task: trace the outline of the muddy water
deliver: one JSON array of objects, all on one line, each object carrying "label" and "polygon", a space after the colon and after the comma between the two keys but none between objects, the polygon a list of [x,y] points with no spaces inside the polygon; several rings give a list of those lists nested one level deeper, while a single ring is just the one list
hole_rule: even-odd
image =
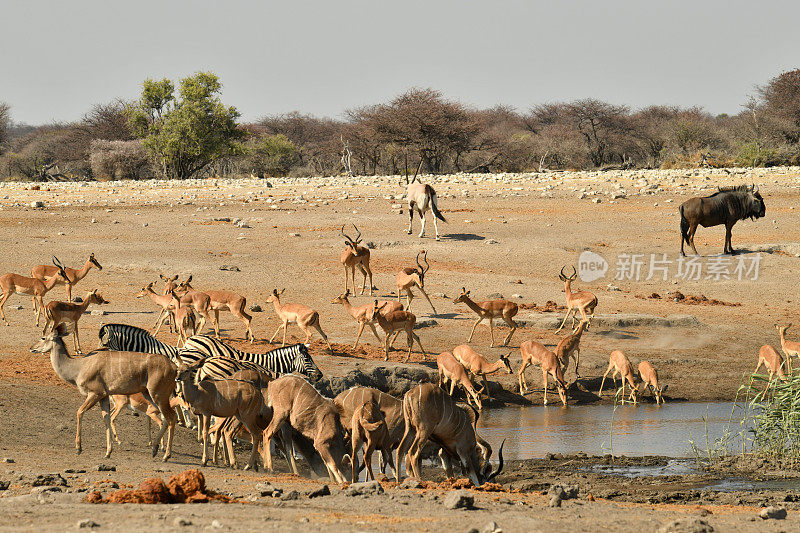
[{"label": "muddy water", "polygon": [[[683,402],[660,405],[648,404],[632,406],[593,405],[563,408],[558,406],[509,407],[500,409],[485,409],[481,415],[479,425],[482,435],[495,447],[505,438],[504,457],[511,459],[526,459],[542,457],[548,453],[568,454],[582,452],[592,455],[611,453],[630,456],[659,455],[679,458],[692,456],[691,438],[701,450],[706,448],[706,431],[712,446],[714,439],[722,435],[729,422],[733,405],[727,402],[711,403],[689,403]],[[742,408],[736,408],[730,430],[737,434],[740,429],[738,421],[742,416]],[[733,443],[733,447],[742,445],[739,441]]]}]

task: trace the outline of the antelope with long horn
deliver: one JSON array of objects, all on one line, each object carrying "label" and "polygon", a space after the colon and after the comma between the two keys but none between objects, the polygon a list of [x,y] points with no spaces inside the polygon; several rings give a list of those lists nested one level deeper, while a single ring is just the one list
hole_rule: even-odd
[{"label": "antelope with long horn", "polygon": [[399,310],[392,312],[385,315],[381,314],[381,308],[378,301],[375,299],[372,316],[377,320],[379,326],[384,330],[385,334],[384,344],[385,352],[385,356],[384,360],[388,362],[388,354],[391,334],[395,332],[405,331],[407,335],[408,354],[404,362],[408,362],[411,355],[414,340],[416,341],[425,359],[428,358],[422,346],[419,338],[413,330],[416,321],[416,317],[412,312]]},{"label": "antelope with long horn", "polygon": [[86,295],[82,303],[51,301],[45,306],[44,311],[46,321],[43,332],[43,336],[47,333],[49,327],[54,328],[60,324],[64,323],[68,330],[72,329],[74,348],[75,352],[79,354],[83,353],[80,346],[78,322],[80,318],[85,312],[91,304],[104,304],[108,303],[101,295],[97,293],[97,288]]},{"label": "antelope with long horn", "polygon": [[[59,278],[55,284],[65,284],[66,286],[68,301],[72,301],[72,297],[71,293],[72,287],[84,278],[92,267],[102,270],[103,268],[96,259],[92,252],[81,268],[77,269],[61,266],[66,273],[66,281],[63,281]],[[48,279],[57,275],[60,267],[47,265],[37,265],[31,269],[31,276],[44,282]]]},{"label": "antelope with long horn", "polygon": [[464,303],[473,311],[477,314],[479,318],[474,324],[469,337],[466,342],[471,342],[477,326],[482,320],[487,319],[489,323],[491,342],[490,347],[494,347],[493,326],[493,320],[500,317],[511,329],[511,330],[501,346],[507,346],[510,340],[518,326],[512,318],[518,313],[518,304],[506,300],[500,299],[476,302],[469,297],[470,291],[467,291],[465,287],[462,287],[462,292],[457,298],[453,300],[453,303]]},{"label": "antelope with long horn", "polygon": [[[563,321],[556,332],[559,332],[564,326],[568,318],[572,315],[572,328],[575,328],[575,313],[580,311],[581,319],[590,323],[594,315],[595,308],[597,304],[597,298],[593,293],[586,291],[572,292],[570,283],[576,279],[577,273],[573,266],[573,273],[569,277],[564,274],[564,267],[562,267],[559,278],[564,284],[564,289],[567,306],[567,313]],[[587,319],[587,313],[590,314]]]},{"label": "antelope with long horn", "polygon": [[411,182],[407,184],[407,191],[406,193],[409,206],[409,226],[407,232],[410,236],[412,232],[413,216],[415,211],[418,213],[421,220],[421,228],[419,238],[423,237],[425,230],[426,211],[430,209],[433,215],[433,219],[437,241],[440,240],[436,218],[446,223],[446,220],[438,209],[436,192],[431,185],[422,183],[417,181],[417,175],[421,167],[422,161],[420,161],[420,165]]},{"label": "antelope with long horn", "polygon": [[620,374],[621,380],[621,396],[621,403],[625,404],[625,382],[627,381],[631,389],[630,400],[635,404],[637,403],[638,389],[634,379],[634,373],[632,364],[626,355],[621,350],[615,350],[610,353],[609,365],[601,381],[601,386],[597,396],[602,397],[602,392],[605,380],[608,374],[613,370],[612,379],[615,383],[616,376]]},{"label": "antelope with long horn", "polygon": [[[405,267],[398,273],[396,278],[397,294],[397,301],[400,302],[402,293],[406,293],[407,301],[406,310],[410,312],[410,307],[413,299],[413,295],[411,288],[416,286],[422,293],[431,307],[435,316],[436,310],[424,289],[424,277],[430,267],[427,261],[427,254],[424,249],[417,254],[416,259],[417,267]],[[422,254],[425,267],[420,263],[420,256]]]},{"label": "antelope with long horn", "polygon": [[476,487],[491,481],[503,470],[502,444],[499,453],[499,466],[493,473],[489,469],[483,447],[479,443],[482,439],[477,435],[472,417],[438,386],[428,383],[417,386],[406,393],[403,399],[403,412],[406,428],[402,441],[397,450],[396,460],[398,475],[402,470],[402,461],[407,455],[409,472],[420,480],[420,461],[422,450],[426,442],[430,439],[440,445],[446,454],[459,459],[469,478]]},{"label": "antelope with long horn", "polygon": [[473,376],[482,378],[483,386],[480,392],[485,391],[490,400],[491,396],[486,378],[486,374],[491,374],[500,370],[505,370],[508,374],[512,374],[509,358],[510,353],[505,355],[501,355],[497,362],[491,363],[482,355],[474,351],[470,346],[465,344],[455,347],[452,352],[454,356]]},{"label": "antelope with long horn", "polygon": [[345,225],[343,225],[340,231],[341,235],[345,237],[345,244],[347,247],[341,256],[340,260],[344,267],[345,275],[345,291],[348,291],[348,276],[352,279],[353,295],[355,292],[355,272],[357,268],[364,277],[360,294],[364,294],[365,287],[367,282],[367,277],[369,277],[369,295],[372,296],[373,292],[373,276],[369,265],[370,257],[370,251],[367,247],[360,245],[361,241],[361,233],[354,223],[352,224],[358,235],[353,239],[344,232]]},{"label": "antelope with long horn", "polygon": [[282,323],[275,332],[269,342],[272,343],[279,331],[283,328],[283,341],[282,346],[286,346],[286,336],[289,323],[294,323],[307,335],[304,344],[308,344],[311,334],[310,328],[316,329],[328,346],[331,353],[334,353],[328,340],[327,336],[321,328],[319,320],[319,313],[315,310],[302,304],[292,303],[281,304],[280,300],[280,296],[285,292],[285,288],[279,292],[275,288],[267,299],[267,302],[273,303],[274,309]]},{"label": "antelope with long horn", "polygon": [[58,269],[55,275],[47,279],[47,281],[42,281],[34,277],[27,277],[12,273],[8,273],[0,276],[0,288],[4,294],[0,298],[0,314],[6,326],[9,325],[4,312],[3,307],[8,298],[15,293],[32,295],[33,307],[36,319],[36,327],[39,327],[40,317],[44,312],[43,296],[48,292],[58,283],[68,280],[67,274],[63,266],[57,258],[53,257],[54,264]]}]

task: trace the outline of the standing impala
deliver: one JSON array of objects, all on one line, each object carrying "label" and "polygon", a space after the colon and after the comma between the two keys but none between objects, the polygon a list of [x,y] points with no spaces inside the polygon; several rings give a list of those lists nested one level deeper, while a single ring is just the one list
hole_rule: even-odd
[{"label": "standing impala", "polygon": [[[383,342],[379,336],[375,327],[375,320],[372,312],[374,308],[374,304],[367,304],[355,307],[349,302],[349,290],[343,294],[335,298],[330,302],[333,304],[341,304],[348,313],[358,322],[359,326],[353,349],[357,348],[359,340],[365,326],[369,326],[379,342]],[[385,315],[391,312],[403,309],[403,305],[397,302],[383,301],[379,301],[380,309],[379,314]]]},{"label": "standing impala", "polygon": [[8,298],[15,293],[31,295],[36,319],[36,327],[39,327],[39,320],[44,308],[43,296],[53,288],[57,283],[63,282],[68,279],[66,272],[58,259],[54,257],[53,260],[58,270],[56,274],[45,281],[12,273],[8,273],[0,276],[0,288],[4,292],[0,300],[0,315],[7,327],[9,324],[4,313],[3,307]]},{"label": "standing impala", "polygon": [[573,266],[573,275],[567,276],[563,273],[564,267],[562,267],[559,278],[564,284],[564,288],[567,306],[567,313],[564,320],[556,331],[557,332],[561,330],[570,316],[573,318],[572,327],[575,328],[575,313],[580,312],[582,321],[587,319],[587,312],[591,314],[588,319],[590,323],[594,315],[595,308],[597,304],[597,297],[592,293],[587,291],[571,292],[571,282],[576,279],[577,273]]},{"label": "standing impala", "polygon": [[759,349],[758,360],[758,364],[753,373],[757,374],[762,364],[764,365],[769,374],[767,389],[768,390],[773,383],[774,376],[777,375],[782,381],[786,381],[787,379],[783,369],[784,362],[781,356],[773,346],[769,345],[764,345]]},{"label": "standing impala", "polygon": [[504,356],[502,354],[497,362],[493,363],[489,363],[485,357],[473,350],[470,346],[465,344],[455,347],[452,353],[459,362],[470,372],[475,376],[481,378],[483,383],[483,388],[481,392],[485,391],[490,400],[491,396],[485,375],[490,374],[502,369],[506,370],[508,374],[512,373],[509,358],[510,353]]},{"label": "standing impala", "polygon": [[400,310],[384,314],[381,313],[382,309],[377,300],[375,300],[372,315],[377,321],[380,327],[384,330],[385,334],[384,346],[385,350],[385,356],[384,360],[388,362],[388,353],[391,333],[405,331],[407,335],[408,353],[404,362],[408,362],[411,355],[414,339],[416,341],[424,357],[427,361],[427,356],[422,346],[419,337],[412,331],[416,321],[416,317],[412,312]]},{"label": "standing impala", "polygon": [[[407,297],[407,303],[406,310],[410,311],[411,303],[413,299],[411,288],[415,286],[419,288],[433,310],[434,315],[436,315],[436,311],[427,294],[424,289],[424,276],[430,267],[427,261],[427,253],[423,250],[417,254],[416,261],[418,267],[408,267],[404,268],[398,273],[396,278],[397,294],[397,300],[401,302],[401,294],[405,293]],[[422,266],[419,260],[420,255],[423,255],[423,260],[425,263],[425,267]]]},{"label": "standing impala", "polygon": [[522,360],[522,364],[518,372],[518,377],[520,394],[524,394],[528,390],[524,372],[528,365],[536,364],[541,367],[544,392],[543,403],[547,406],[548,375],[552,376],[556,383],[558,394],[564,406],[567,406],[566,397],[566,386],[561,369],[561,367],[555,354],[540,343],[532,340],[523,342],[520,346]]},{"label": "standing impala", "polygon": [[[244,324],[246,328],[246,338],[253,344],[254,338],[251,327],[252,316],[245,311],[246,307],[246,298],[234,292],[222,290],[207,290],[202,292],[209,296],[209,310],[214,312],[214,325],[217,337],[219,337],[219,312],[226,310],[230,311],[232,315],[240,319]],[[190,283],[192,279],[191,274],[187,279],[178,286],[179,292],[188,291],[195,291]]]},{"label": "standing impala", "polygon": [[[87,259],[84,265],[79,269],[64,267],[64,271],[66,272],[67,280],[63,281],[59,279],[55,284],[65,284],[66,286],[68,301],[72,300],[71,292],[72,286],[76,284],[86,276],[91,268],[95,266],[98,270],[102,270],[103,268],[92,253]],[[37,265],[31,269],[31,276],[44,282],[49,278],[56,276],[58,272],[58,267],[46,265]]]},{"label": "standing impala", "polygon": [[632,364],[626,355],[620,350],[615,350],[610,353],[609,365],[601,381],[601,386],[597,396],[602,397],[602,391],[605,379],[613,369],[612,380],[613,382],[618,374],[621,376],[621,403],[625,404],[625,382],[627,381],[631,389],[630,398],[633,403],[637,404],[637,395],[638,389],[635,383],[633,368]]},{"label": "standing impala", "polygon": [[153,288],[154,283],[151,282],[137,293],[135,297],[140,298],[147,296],[158,306],[161,308],[159,315],[153,327],[155,337],[163,324],[163,316],[169,316],[169,312],[174,306],[173,298],[171,292],[161,295],[155,292]]},{"label": "standing impala", "polygon": [[462,292],[460,296],[454,299],[454,303],[464,303],[480,317],[474,324],[467,343],[471,342],[477,325],[484,319],[488,319],[490,329],[491,343],[490,347],[494,347],[493,326],[493,320],[496,318],[502,318],[512,329],[501,346],[507,346],[518,325],[514,322],[513,317],[518,313],[518,304],[502,299],[476,302],[469,298],[470,291],[462,287]]},{"label": "standing impala", "polygon": [[588,327],[588,321],[581,320],[576,329],[568,336],[562,339],[558,344],[555,352],[562,367],[563,374],[566,374],[570,358],[574,356],[575,362],[575,368],[576,378],[579,377],[580,342],[582,334]]},{"label": "standing impala", "polygon": [[48,326],[52,327],[51,331],[59,325],[63,323],[67,327],[67,331],[72,328],[75,353],[83,353],[80,347],[78,321],[85,312],[90,304],[103,304],[108,303],[101,295],[97,294],[97,288],[87,294],[82,303],[51,301],[45,306],[44,311],[46,322],[44,328],[43,335],[48,334]]},{"label": "standing impala", "polygon": [[174,323],[178,336],[176,347],[180,348],[183,347],[188,339],[196,334],[196,318],[192,308],[188,306],[182,306],[180,298],[176,294],[174,290],[170,290],[169,294],[171,297],[170,313]]},{"label": "standing impala", "polygon": [[776,329],[779,331],[782,351],[786,357],[788,368],[791,372],[792,365],[791,362],[792,356],[800,357],[800,343],[786,340],[785,335],[786,331],[793,325],[791,323],[785,326],[775,325]]},{"label": "standing impala", "polygon": [[340,260],[344,267],[345,275],[345,290],[348,291],[348,274],[352,280],[353,294],[355,294],[355,273],[357,267],[364,277],[360,294],[364,295],[364,291],[367,281],[367,277],[369,277],[369,295],[372,296],[373,292],[373,279],[371,270],[369,265],[370,257],[370,252],[368,248],[360,245],[361,239],[361,233],[353,223],[353,226],[358,233],[356,237],[352,238],[345,234],[343,225],[340,231],[342,235],[346,238],[345,244],[347,247],[341,256]]},{"label": "standing impala", "polygon": [[283,329],[283,341],[282,346],[286,346],[286,340],[287,328],[289,323],[294,323],[307,335],[304,344],[308,344],[311,334],[310,328],[316,329],[322,337],[328,346],[330,352],[334,353],[328,340],[327,336],[322,329],[319,322],[319,313],[315,310],[302,304],[292,303],[281,304],[280,300],[280,296],[285,292],[285,288],[279,292],[275,288],[267,299],[267,301],[273,304],[276,313],[282,322],[273,335],[269,342],[272,343],[282,327]]}]

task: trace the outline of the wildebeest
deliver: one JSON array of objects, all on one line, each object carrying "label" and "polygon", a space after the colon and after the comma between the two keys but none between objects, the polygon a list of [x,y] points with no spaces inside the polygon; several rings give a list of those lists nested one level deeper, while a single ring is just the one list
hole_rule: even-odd
[{"label": "wildebeest", "polygon": [[726,228],[725,244],[723,254],[734,254],[731,242],[731,231],[734,224],[739,220],[748,218],[753,219],[765,217],[765,206],[764,201],[757,188],[753,185],[741,185],[734,187],[720,188],[717,192],[709,196],[692,198],[683,203],[679,209],[681,216],[680,228],[681,232],[681,255],[684,255],[684,244],[688,244],[692,249],[695,255],[698,255],[693,239],[697,226],[709,227],[724,224]]}]

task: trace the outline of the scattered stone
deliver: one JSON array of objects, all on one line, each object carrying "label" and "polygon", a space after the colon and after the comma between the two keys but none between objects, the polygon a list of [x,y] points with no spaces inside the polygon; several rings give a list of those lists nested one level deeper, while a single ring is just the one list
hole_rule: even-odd
[{"label": "scattered stone", "polygon": [[345,493],[349,496],[367,495],[378,494],[383,494],[384,490],[381,484],[377,481],[368,481],[370,482],[353,483],[349,486]]},{"label": "scattered stone", "polygon": [[602,202],[601,198],[594,198],[592,201],[593,203],[600,204]]},{"label": "scattered stone", "polygon": [[37,475],[36,479],[32,482],[32,486],[36,487],[39,486],[67,486],[67,481],[60,474],[56,473],[54,474],[41,474]]},{"label": "scattered stone", "polygon": [[6,490],[8,489],[10,485],[10,481],[4,481],[0,480],[0,491]]},{"label": "scattered stone", "polygon": [[223,528],[223,524],[218,520],[216,520],[216,519],[212,521],[209,527],[213,529],[221,529]]},{"label": "scattered stone", "polygon": [[622,290],[618,287],[610,283],[607,286],[607,291],[619,291]]},{"label": "scattered stone", "polygon": [[688,517],[690,518],[678,519],[663,526],[657,530],[657,533],[711,533],[715,530],[712,526],[702,519],[695,517]]},{"label": "scattered stone", "polygon": [[549,507],[555,508],[557,507],[561,507],[562,502],[563,498],[562,499],[559,495],[555,495],[550,498],[549,505]]},{"label": "scattered stone", "polygon": [[422,488],[422,484],[418,479],[409,477],[405,479],[400,485],[400,488],[405,489],[417,489]]},{"label": "scattered stone", "polygon": [[104,310],[100,309],[94,309],[90,312],[91,316],[104,316],[108,313]]},{"label": "scattered stone", "polygon": [[282,501],[288,501],[295,500],[299,499],[299,493],[295,490],[291,490],[291,491],[283,495],[281,498]]},{"label": "scattered stone", "polygon": [[499,244],[499,241],[493,239],[489,239],[484,242],[487,244]]},{"label": "scattered stone", "polygon": [[577,498],[580,489],[578,485],[567,486],[561,485],[553,485],[548,489],[548,494],[551,498],[557,495],[563,500],[573,499]]},{"label": "scattered stone", "polygon": [[453,491],[449,491],[445,497],[444,496],[443,505],[448,509],[473,509],[474,505],[474,496],[465,490],[457,490]]},{"label": "scattered stone", "polygon": [[765,520],[770,519],[777,519],[781,520],[786,518],[787,514],[787,509],[770,506],[763,509],[759,512],[759,517]]},{"label": "scattered stone", "polygon": [[307,495],[309,498],[313,498],[330,495],[330,490],[327,484],[316,489],[309,491]]},{"label": "scattered stone", "polygon": [[499,527],[497,523],[492,521],[492,522],[487,523],[480,531],[480,533],[503,533],[503,530]]},{"label": "scattered stone", "polygon": [[91,529],[100,527],[100,524],[97,523],[90,519],[85,519],[78,522],[77,527],[80,529],[86,528],[90,528]]},{"label": "scattered stone", "polygon": [[240,272],[241,270],[238,266],[232,265],[226,265],[219,266],[219,270],[224,271]]},{"label": "scattered stone", "polygon": [[176,517],[173,522],[173,526],[180,527],[191,526],[193,522],[189,519],[184,517]]},{"label": "scattered stone", "polygon": [[511,298],[517,299],[521,299],[524,297],[520,294],[516,294],[516,293],[511,295]]},{"label": "scattered stone", "polygon": [[15,460],[12,458],[4,457],[1,462],[4,463],[15,463]]},{"label": "scattered stone", "polygon": [[257,304],[254,304],[250,306],[249,309],[251,312],[262,312],[263,310],[261,306]]},{"label": "scattered stone", "polygon": [[112,465],[103,464],[99,464],[96,466],[96,470],[101,472],[106,471],[116,471],[116,466]]},{"label": "scattered stone", "polygon": [[256,484],[256,490],[259,491],[260,496],[265,497],[267,496],[272,497],[279,497],[283,494],[283,490],[273,486],[268,482]]},{"label": "scattered stone", "polygon": [[44,207],[44,203],[41,201],[34,201],[30,203],[30,207],[35,208],[42,208]]},{"label": "scattered stone", "polygon": [[293,232],[289,234],[290,236],[295,237],[300,237],[300,233],[294,232]]},{"label": "scattered stone", "polygon": [[83,302],[83,298],[79,296],[74,296],[72,300],[73,303],[81,303]]}]

